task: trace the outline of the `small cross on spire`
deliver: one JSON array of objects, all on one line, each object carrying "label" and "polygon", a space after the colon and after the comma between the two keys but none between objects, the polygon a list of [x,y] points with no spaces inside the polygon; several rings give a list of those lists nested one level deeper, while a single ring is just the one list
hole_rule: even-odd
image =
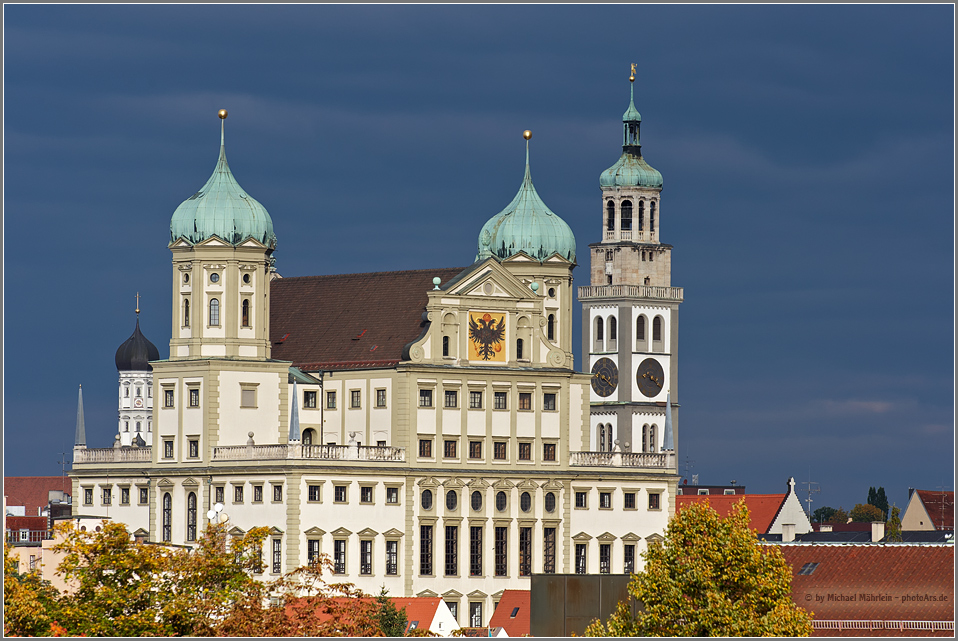
[{"label": "small cross on spire", "polygon": [[136,296],[136,307],[135,311],[137,315],[140,313],[139,304],[139,294],[137,291]]}]

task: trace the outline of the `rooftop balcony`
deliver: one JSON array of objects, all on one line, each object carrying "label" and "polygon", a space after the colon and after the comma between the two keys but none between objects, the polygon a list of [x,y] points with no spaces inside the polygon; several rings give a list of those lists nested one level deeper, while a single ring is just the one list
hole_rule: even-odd
[{"label": "rooftop balcony", "polygon": [[152,447],[124,448],[88,448],[84,449],[78,448],[73,450],[73,464],[110,463],[127,463],[150,462],[152,458]]},{"label": "rooftop balcony", "polygon": [[673,452],[656,453],[609,452],[570,452],[570,466],[579,467],[613,467],[659,469],[675,469],[675,456]]},{"label": "rooftop balcony", "polygon": [[683,301],[683,288],[645,285],[606,285],[602,286],[579,286],[578,291],[578,300],[610,298],[641,298],[665,300]]},{"label": "rooftop balcony", "polygon": [[314,460],[400,462],[405,462],[405,448],[382,446],[276,444],[270,445],[223,446],[213,448],[213,461],[286,460]]}]

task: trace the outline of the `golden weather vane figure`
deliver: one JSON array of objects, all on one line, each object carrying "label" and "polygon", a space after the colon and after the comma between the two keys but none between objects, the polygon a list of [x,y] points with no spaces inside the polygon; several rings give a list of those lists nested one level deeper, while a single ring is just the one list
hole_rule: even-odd
[{"label": "golden weather vane figure", "polygon": [[631,63],[631,67],[630,82],[634,82],[635,78],[636,68],[636,63]]}]

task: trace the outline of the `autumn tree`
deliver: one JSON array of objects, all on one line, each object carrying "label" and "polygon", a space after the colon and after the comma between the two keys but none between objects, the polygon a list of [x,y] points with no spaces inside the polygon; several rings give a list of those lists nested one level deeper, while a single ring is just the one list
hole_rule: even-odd
[{"label": "autumn tree", "polygon": [[706,502],[689,504],[670,521],[664,542],[652,543],[644,555],[645,567],[629,584],[629,593],[641,606],[635,615],[629,603],[621,603],[605,624],[595,619],[586,630],[586,636],[805,636],[811,635],[811,615],[792,601],[790,590],[791,570],[777,547],[761,545],[749,527],[749,512],[743,501],[734,506],[728,518],[722,518]]},{"label": "autumn tree", "polygon": [[59,614],[58,591],[46,581],[42,580],[36,571],[20,573],[17,559],[11,556],[9,546],[4,542],[4,613],[4,636],[45,636],[49,634]]},{"label": "autumn tree", "polygon": [[824,506],[817,509],[813,512],[812,518],[814,522],[821,523],[829,522],[829,520],[836,512],[835,508]]},{"label": "autumn tree", "polygon": [[876,506],[869,504],[856,504],[849,514],[853,522],[865,523],[885,520],[885,514]]},{"label": "autumn tree", "polygon": [[831,516],[826,520],[826,523],[833,524],[846,524],[850,518],[848,512],[843,509],[843,507],[838,507],[840,508],[835,509]]}]

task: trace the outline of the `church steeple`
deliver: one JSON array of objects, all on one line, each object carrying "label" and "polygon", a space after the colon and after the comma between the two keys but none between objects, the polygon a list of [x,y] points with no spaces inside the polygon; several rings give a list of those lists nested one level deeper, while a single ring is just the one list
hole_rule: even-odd
[{"label": "church steeple", "polygon": [[78,393],[78,399],[77,414],[75,434],[75,448],[86,448],[85,427],[82,391],[82,385],[80,385]]},{"label": "church steeple", "polygon": [[629,107],[623,115],[623,150],[634,155],[641,157],[640,129],[641,117],[634,104],[634,86],[636,66],[633,62],[631,67],[630,84],[630,102]]}]

